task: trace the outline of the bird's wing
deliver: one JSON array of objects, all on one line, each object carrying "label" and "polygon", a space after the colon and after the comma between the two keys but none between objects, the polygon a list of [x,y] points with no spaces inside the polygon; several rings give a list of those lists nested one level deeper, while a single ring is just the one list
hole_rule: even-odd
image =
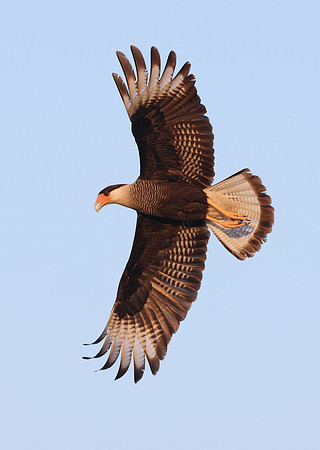
[{"label": "bird's wing", "polygon": [[165,357],[167,346],[173,334],[177,331],[179,324],[185,317],[197,295],[201,282],[206,256],[206,248],[210,232],[202,222],[177,222],[164,220],[138,214],[136,232],[130,257],[120,281],[116,300],[106,327],[101,335],[94,343],[104,341],[102,348],[95,357],[103,356],[109,349],[109,355],[106,363],[101,369],[112,367],[121,352],[121,362],[116,378],[123,376],[129,368],[133,352],[134,366],[134,378],[135,382],[139,381],[144,374],[146,356],[153,374],[157,373],[160,361]]},{"label": "bird's wing", "polygon": [[147,179],[170,179],[179,180],[205,187],[211,185],[214,175],[214,158],[212,126],[205,114],[207,109],[202,105],[195,86],[195,77],[189,73],[190,63],[185,64],[173,79],[173,74],[176,62],[176,56],[174,52],[170,52],[164,71],[160,77],[160,57],[158,51],[155,47],[151,47],[151,70],[149,80],[144,59],[138,48],[131,46],[136,68],[137,79],[129,61],[123,53],[116,52],[127,82],[127,87],[118,74],[112,74],[116,83],[132,124],[132,131],[138,146],[140,158],[140,178]]}]

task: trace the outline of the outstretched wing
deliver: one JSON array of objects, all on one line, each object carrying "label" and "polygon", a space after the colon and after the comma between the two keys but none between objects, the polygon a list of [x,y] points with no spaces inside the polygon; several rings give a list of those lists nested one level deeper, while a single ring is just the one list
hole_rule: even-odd
[{"label": "outstretched wing", "polygon": [[138,146],[140,158],[140,178],[151,179],[179,180],[205,187],[211,185],[214,175],[214,157],[212,128],[209,119],[205,116],[206,108],[202,105],[195,86],[195,78],[190,73],[190,63],[185,64],[173,79],[172,78],[176,62],[176,56],[174,52],[170,52],[164,71],[160,78],[160,58],[158,50],[154,47],[151,48],[151,71],[149,79],[144,59],[138,48],[131,46],[137,73],[137,79],[130,63],[123,53],[116,52],[127,82],[128,89],[119,75],[112,74],[116,83],[132,124],[132,131]]},{"label": "outstretched wing", "polygon": [[147,357],[152,373],[156,374],[159,369],[159,363],[165,356],[172,334],[176,332],[180,323],[185,317],[197,295],[201,282],[206,256],[206,248],[209,236],[209,232],[204,222],[176,222],[151,217],[138,214],[136,231],[133,246],[129,260],[120,281],[116,300],[106,327],[102,334],[94,343],[100,342],[104,339],[103,346],[95,358],[102,356],[109,350],[109,356],[106,363],[101,369],[107,369],[113,365],[122,350],[120,366],[116,379],[121,377],[127,372],[133,353],[134,365],[134,378],[135,382],[139,381],[143,375],[145,367],[145,356]]}]

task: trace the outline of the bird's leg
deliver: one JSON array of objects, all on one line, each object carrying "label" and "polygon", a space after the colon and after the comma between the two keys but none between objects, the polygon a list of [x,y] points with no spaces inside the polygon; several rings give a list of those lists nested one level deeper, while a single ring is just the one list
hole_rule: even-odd
[{"label": "bird's leg", "polygon": [[248,223],[247,217],[243,216],[239,214],[228,211],[222,208],[208,198],[207,199],[207,203],[213,208],[217,211],[219,212],[227,218],[225,220],[221,219],[218,219],[213,217],[208,214],[206,216],[207,219],[219,225],[221,225],[226,228],[235,228],[240,227]]},{"label": "bird's leg", "polygon": [[208,198],[207,201],[208,204],[221,213],[225,216],[231,219],[238,220],[242,220],[242,221],[246,220],[246,217],[233,212],[227,211],[213,202]]}]

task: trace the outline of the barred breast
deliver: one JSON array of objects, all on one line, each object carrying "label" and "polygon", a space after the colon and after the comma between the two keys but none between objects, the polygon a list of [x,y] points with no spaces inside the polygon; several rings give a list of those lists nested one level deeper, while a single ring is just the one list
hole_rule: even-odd
[{"label": "barred breast", "polygon": [[177,182],[141,180],[138,179],[135,183],[131,184],[129,188],[130,207],[143,214],[175,220],[204,220],[205,218],[207,209],[206,196],[202,189],[183,182]]}]

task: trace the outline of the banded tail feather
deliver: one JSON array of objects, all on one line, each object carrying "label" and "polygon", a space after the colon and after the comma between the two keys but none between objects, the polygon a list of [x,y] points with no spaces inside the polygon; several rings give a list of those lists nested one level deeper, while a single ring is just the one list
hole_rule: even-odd
[{"label": "banded tail feather", "polygon": [[255,176],[247,168],[216,184],[204,190],[207,195],[209,205],[206,223],[210,229],[224,246],[230,252],[241,261],[247,257],[252,257],[256,251],[259,251],[262,243],[266,241],[266,237],[271,231],[274,220],[274,210],[271,204],[271,198],[265,193],[266,189],[259,177]]}]

